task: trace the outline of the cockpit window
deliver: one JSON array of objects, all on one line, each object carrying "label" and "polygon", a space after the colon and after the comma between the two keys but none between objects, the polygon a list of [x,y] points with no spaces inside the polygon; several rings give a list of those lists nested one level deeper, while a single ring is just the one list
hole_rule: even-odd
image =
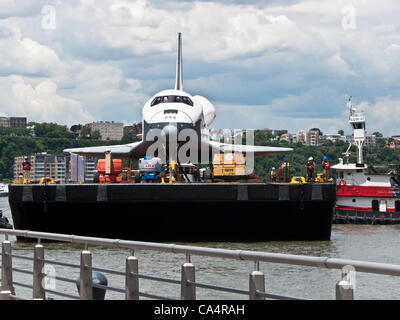
[{"label": "cockpit window", "polygon": [[191,106],[193,106],[193,104],[192,100],[188,97],[182,97],[182,99],[183,103],[187,104]]},{"label": "cockpit window", "polygon": [[157,105],[161,103],[183,103],[188,105],[193,106],[193,102],[189,97],[181,96],[163,96],[161,97],[157,97],[152,101],[151,106],[153,106]]}]

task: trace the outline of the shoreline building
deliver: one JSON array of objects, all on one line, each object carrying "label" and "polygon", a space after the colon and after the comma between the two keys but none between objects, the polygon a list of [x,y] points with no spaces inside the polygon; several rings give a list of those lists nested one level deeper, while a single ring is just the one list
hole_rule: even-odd
[{"label": "shoreline building", "polygon": [[393,149],[399,149],[400,147],[400,135],[393,135],[395,136],[391,136],[391,142],[389,142],[388,147],[388,148]]},{"label": "shoreline building", "polygon": [[88,157],[84,157],[84,178],[85,182],[93,182],[95,172],[97,172],[97,163],[100,158],[101,157],[97,157],[87,156]]},{"label": "shoreline building", "polygon": [[319,146],[320,144],[320,134],[319,130],[309,130],[305,131],[300,131],[299,133],[295,134],[285,133],[280,136],[280,141],[286,141],[290,143],[290,144],[297,143],[301,143],[305,145],[315,146]]},{"label": "shoreline building", "polygon": [[[71,175],[71,169],[70,156],[59,155],[55,155],[44,153],[38,153],[33,155],[29,155],[28,159],[31,164],[30,177],[30,181],[33,183],[39,183],[42,178],[49,177],[62,184],[69,183]],[[84,182],[93,182],[94,174],[97,170],[97,163],[98,157],[83,157],[83,164]],[[14,157],[14,180],[19,180],[19,175],[23,173],[22,165],[24,161],[24,156]]]},{"label": "shoreline building", "polygon": [[[55,155],[44,153],[37,153],[37,154],[28,156],[28,159],[31,164],[30,177],[30,181],[35,183],[40,182],[41,179],[45,177],[50,177],[56,181],[58,181],[61,183],[66,183],[68,179],[68,169],[69,157],[60,155]],[[24,161],[24,156],[14,157],[14,179],[18,181],[19,175],[23,173],[22,164]]]},{"label": "shoreline building", "polygon": [[332,134],[327,134],[323,136],[322,135],[322,140],[332,141],[334,143],[340,141],[347,142],[347,137],[345,136],[343,136],[338,133],[334,133]]},{"label": "shoreline building", "polygon": [[118,141],[122,139],[124,134],[124,125],[123,123],[109,122],[105,121],[101,121],[99,122],[95,122],[88,124],[92,131],[99,131],[101,139],[101,140],[105,141],[114,140]]},{"label": "shoreline building", "polygon": [[140,141],[142,138],[142,132],[143,126],[142,122],[135,122],[137,123],[133,123],[132,128],[132,137],[133,141]]},{"label": "shoreline building", "polygon": [[27,118],[25,117],[0,117],[0,127],[13,128],[26,128],[27,126]]}]

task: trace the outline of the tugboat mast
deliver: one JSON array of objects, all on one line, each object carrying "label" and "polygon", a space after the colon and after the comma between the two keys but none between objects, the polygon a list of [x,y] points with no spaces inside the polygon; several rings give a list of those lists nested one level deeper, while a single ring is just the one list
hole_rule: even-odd
[{"label": "tugboat mast", "polygon": [[347,105],[350,111],[349,122],[353,129],[354,135],[354,144],[357,146],[358,150],[357,162],[357,166],[364,167],[363,154],[363,146],[365,139],[366,135],[365,120],[365,116],[361,111],[357,112],[356,108],[352,106],[352,97],[350,97]]}]

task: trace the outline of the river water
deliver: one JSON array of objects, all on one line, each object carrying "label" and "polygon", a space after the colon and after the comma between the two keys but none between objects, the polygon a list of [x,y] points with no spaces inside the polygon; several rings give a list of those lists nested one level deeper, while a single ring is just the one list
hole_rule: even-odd
[{"label": "river water", "polygon": [[[236,243],[178,243],[182,244],[217,248],[246,250],[339,258],[400,264],[400,225],[333,225],[331,241]],[[261,263],[260,270],[265,273],[266,291],[270,293],[310,299],[335,299],[335,284],[340,278],[340,270],[332,270],[308,267],[301,267],[281,264]],[[196,268],[196,282],[218,285],[248,290],[248,276],[255,266],[252,262],[192,256],[192,262]],[[400,299],[400,278],[396,277],[361,273],[356,273],[355,299]],[[180,267],[185,261],[185,256],[142,250],[134,253],[139,260],[139,273],[164,277],[180,280]],[[93,257],[93,266],[124,271],[126,258],[129,254],[129,250],[101,247],[90,247]],[[45,243],[45,258],[79,265],[80,253],[83,249],[82,245],[59,243]],[[140,291],[176,298],[180,296],[180,285],[160,283],[148,280],[140,280]],[[248,299],[245,296],[197,288],[197,298],[217,300],[222,299]],[[14,254],[33,256],[33,243],[22,243],[11,237]],[[55,266],[56,275],[75,279],[79,278],[79,269]],[[57,281],[55,285],[57,291],[77,295],[77,290],[74,284]],[[124,288],[124,277],[106,274],[110,286]],[[32,262],[14,258],[12,266],[32,271]],[[32,276],[14,272],[14,281],[32,284]],[[0,198],[0,208],[12,223],[12,221],[7,198]],[[31,298],[32,290],[16,286],[16,294],[25,298]],[[124,295],[116,292],[108,291],[105,299],[123,299]],[[66,299],[49,294],[48,297],[59,299]],[[1,242],[5,236],[0,236]]]}]

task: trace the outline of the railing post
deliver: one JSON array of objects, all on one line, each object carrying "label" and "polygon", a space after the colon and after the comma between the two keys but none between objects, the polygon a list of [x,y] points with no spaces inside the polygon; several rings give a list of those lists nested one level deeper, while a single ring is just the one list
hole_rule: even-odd
[{"label": "railing post", "polygon": [[90,251],[87,250],[81,252],[80,276],[80,299],[83,300],[93,300],[93,296],[92,275],[92,271],[90,267],[92,266],[92,257]]},{"label": "railing post", "polygon": [[13,286],[12,264],[12,255],[11,257],[12,251],[11,242],[7,240],[4,240],[2,244],[2,291],[9,291],[13,294],[15,294],[15,292]]},{"label": "railing post", "polygon": [[348,277],[348,273],[346,272],[342,272],[342,280],[337,283],[336,286],[336,300],[354,300],[354,288],[351,282],[347,277]]},{"label": "railing post", "polygon": [[40,261],[44,259],[44,247],[39,244],[35,246],[34,251],[33,273],[33,299],[45,299],[45,291],[43,287],[43,280],[44,276],[43,273],[44,261]]},{"label": "railing post", "polygon": [[196,287],[193,285],[188,284],[188,281],[193,282],[195,282],[195,269],[194,265],[190,262],[190,258],[188,255],[187,260],[187,262],[182,265],[181,272],[181,299],[184,300],[196,300]]},{"label": "railing post", "polygon": [[138,259],[134,256],[129,256],[126,260],[126,286],[125,299],[128,300],[139,300],[139,277],[134,274],[138,274]]},{"label": "railing post", "polygon": [[260,272],[259,269],[259,261],[255,262],[255,268],[256,270],[252,272],[249,276],[249,299],[252,300],[265,300],[265,297],[264,297],[257,295],[257,291],[261,292],[265,292],[265,280],[264,273]]}]

